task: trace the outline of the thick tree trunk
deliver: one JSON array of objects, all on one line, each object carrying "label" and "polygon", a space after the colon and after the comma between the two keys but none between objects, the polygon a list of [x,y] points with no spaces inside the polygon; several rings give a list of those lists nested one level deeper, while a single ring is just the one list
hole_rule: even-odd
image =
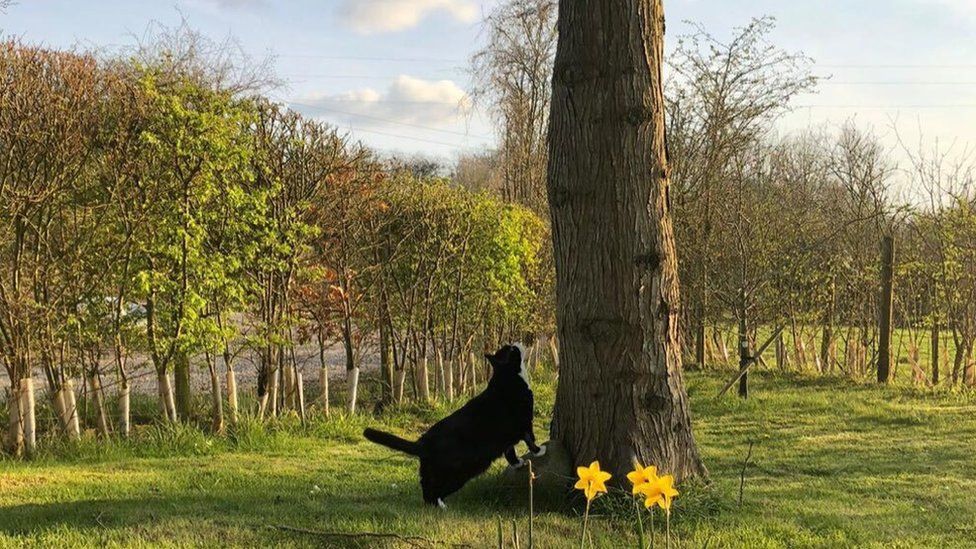
[{"label": "thick tree trunk", "polygon": [[682,380],[678,317],[679,298],[676,258],[670,213],[668,169],[665,149],[662,71],[664,19],[662,0],[561,0],[559,7],[559,40],[554,68],[548,186],[557,279],[557,324],[561,362],[553,430],[576,465],[597,459],[619,480],[632,469],[634,458],[683,479],[707,474],[692,435],[688,401]]}]

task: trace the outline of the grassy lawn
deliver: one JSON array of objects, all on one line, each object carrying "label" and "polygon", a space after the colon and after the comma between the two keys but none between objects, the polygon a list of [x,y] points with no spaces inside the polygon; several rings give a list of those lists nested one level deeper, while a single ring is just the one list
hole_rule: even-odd
[{"label": "grassy lawn", "polygon": [[[447,512],[422,506],[414,461],[360,440],[358,434],[367,422],[385,424],[400,432],[414,432],[447,410],[436,408],[400,410],[377,419],[333,419],[302,428],[294,418],[268,429],[246,424],[232,439],[207,437],[189,429],[144,428],[136,442],[104,445],[87,440],[72,448],[50,446],[36,462],[0,461],[0,546],[161,546],[269,545],[331,547],[399,547],[395,541],[330,537],[273,528],[277,525],[329,532],[388,532],[474,547],[493,547],[499,516],[510,533],[512,519],[519,522],[525,548],[526,489],[500,482],[501,463],[450,499]],[[976,397],[960,393],[854,384],[849,381],[753,374],[751,399],[743,402],[732,396],[713,398],[727,374],[688,373],[697,436],[713,478],[710,486],[683,486],[672,523],[681,547],[974,547],[976,540]],[[536,548],[575,546],[580,522],[575,512],[539,501],[535,527]],[[629,514],[604,503],[591,522],[595,547],[635,547]],[[541,433],[552,398],[551,383],[539,383]],[[739,477],[750,440],[755,446],[746,474],[742,506],[738,505]]]}]

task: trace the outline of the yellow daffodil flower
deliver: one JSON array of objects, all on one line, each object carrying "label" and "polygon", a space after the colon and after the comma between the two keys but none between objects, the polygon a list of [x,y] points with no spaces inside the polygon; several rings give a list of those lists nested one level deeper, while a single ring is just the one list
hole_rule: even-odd
[{"label": "yellow daffodil flower", "polygon": [[653,464],[646,467],[642,467],[639,462],[635,462],[635,469],[626,475],[628,479],[632,484],[632,494],[635,495],[642,493],[643,486],[649,483],[656,483],[658,478],[656,468]]},{"label": "yellow daffodil flower", "polygon": [[659,478],[657,485],[660,491],[661,500],[659,504],[665,511],[670,511],[673,498],[677,496],[680,493],[674,487],[674,479],[672,475],[664,475]]},{"label": "yellow daffodil flower", "polygon": [[643,484],[640,488],[639,492],[644,498],[644,504],[646,508],[650,509],[657,505],[663,506],[663,494],[660,483],[657,481],[660,479],[655,479],[655,482],[650,482]]},{"label": "yellow daffodil flower", "polygon": [[610,473],[602,471],[598,461],[594,461],[587,467],[578,467],[577,472],[579,479],[574,487],[577,489],[583,490],[588,502],[595,498],[598,494],[607,492],[607,488],[605,484],[611,477]]}]

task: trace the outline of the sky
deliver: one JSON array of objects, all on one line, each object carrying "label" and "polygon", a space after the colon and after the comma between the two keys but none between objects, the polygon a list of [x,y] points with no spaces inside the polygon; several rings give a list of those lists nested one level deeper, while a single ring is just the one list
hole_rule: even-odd
[{"label": "sky", "polygon": [[[282,86],[272,91],[271,96],[306,114],[330,122],[356,139],[382,151],[427,154],[450,160],[461,152],[489,149],[496,139],[491,119],[470,103],[468,60],[484,39],[479,22],[497,0],[19,0],[0,17],[0,35],[50,47],[110,49],[132,44],[153,23],[176,27],[184,17],[193,28],[218,41],[233,36],[247,53],[257,60],[270,56]],[[795,98],[793,111],[780,121],[779,131],[787,133],[810,127],[836,128],[850,120],[875,131],[892,150],[901,143],[959,151],[976,142],[976,0],[665,0],[669,44],[690,27],[684,21],[696,21],[721,39],[756,16],[771,15],[778,21],[771,40],[784,50],[802,52],[816,61],[814,73],[826,77],[816,93]]]}]

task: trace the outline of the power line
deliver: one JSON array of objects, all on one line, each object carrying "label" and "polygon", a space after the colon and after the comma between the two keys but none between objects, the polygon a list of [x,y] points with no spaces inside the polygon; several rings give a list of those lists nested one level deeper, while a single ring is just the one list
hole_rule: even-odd
[{"label": "power line", "polygon": [[842,85],[976,85],[976,81],[840,81],[825,79],[817,83],[820,85],[827,84]]},{"label": "power line", "polygon": [[814,66],[818,67],[833,68],[851,68],[874,69],[972,69],[976,68],[976,64],[823,64],[814,62]]},{"label": "power line", "polygon": [[967,104],[945,105],[932,104],[900,105],[859,105],[849,104],[851,105],[839,104],[833,105],[827,104],[797,105],[794,108],[840,108],[863,109],[952,109],[956,108],[963,109],[967,109],[976,108],[976,104]]},{"label": "power line", "polygon": [[429,131],[455,135],[466,137],[471,137],[483,139],[492,139],[488,136],[478,135],[467,133],[441,129],[422,125],[404,122],[386,118],[378,117],[361,113],[346,111],[320,106],[307,104],[297,102],[285,101],[290,105],[296,105],[349,116],[353,116],[365,119]]},{"label": "power line", "polygon": [[361,56],[340,56],[309,54],[277,54],[276,57],[309,58],[331,60],[366,61],[375,62],[414,62],[437,63],[467,63],[466,59],[431,58],[425,57],[383,57]]},{"label": "power line", "polygon": [[457,143],[451,143],[408,136],[372,130],[351,128],[350,131],[371,133],[374,134],[404,139],[421,142],[443,145],[453,147],[460,147],[464,145]]},{"label": "power line", "polygon": [[[307,78],[340,79],[374,79],[391,80],[402,76],[402,74],[390,75],[361,75],[339,74],[296,73],[287,73],[280,76],[287,78]],[[444,80],[443,76],[420,77],[420,76],[411,75],[412,78],[431,80]],[[460,74],[461,71],[446,70],[441,72],[445,74]]]},{"label": "power line", "polygon": [[[367,101],[372,104],[405,104],[428,105],[459,105],[460,101],[425,101],[376,99]],[[327,100],[331,102],[350,103],[363,103],[365,100],[354,98],[330,97]],[[315,105],[305,105],[316,108],[323,108]]]}]

